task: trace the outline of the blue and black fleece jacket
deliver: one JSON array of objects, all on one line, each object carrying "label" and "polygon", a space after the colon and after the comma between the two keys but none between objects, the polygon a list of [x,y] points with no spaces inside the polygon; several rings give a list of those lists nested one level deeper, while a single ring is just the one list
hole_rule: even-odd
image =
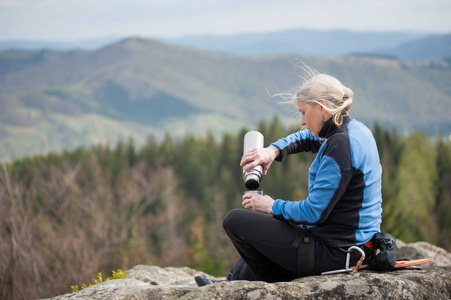
[{"label": "blue and black fleece jacket", "polygon": [[330,119],[325,123],[319,134],[319,138],[314,137],[308,130],[300,131],[292,134],[273,143],[281,151],[276,161],[282,161],[286,155],[307,151],[318,153],[309,170],[309,185],[308,196],[305,200],[297,201],[276,200],[272,208],[274,217],[296,224],[304,224],[314,236],[321,239],[330,247],[343,247],[363,244],[370,240],[380,229],[382,209],[381,180],[382,170],[375,140],[370,130],[362,123],[352,119],[347,115],[343,115],[343,125],[339,129]]}]

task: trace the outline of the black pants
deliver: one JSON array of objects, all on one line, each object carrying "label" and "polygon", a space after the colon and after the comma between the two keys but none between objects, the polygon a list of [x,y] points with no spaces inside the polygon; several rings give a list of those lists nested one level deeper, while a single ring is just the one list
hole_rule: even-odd
[{"label": "black pants", "polygon": [[301,227],[276,219],[271,216],[255,212],[242,209],[235,209],[230,211],[224,220],[223,224],[225,231],[230,238],[235,247],[251,271],[246,273],[253,276],[249,278],[238,278],[249,280],[260,280],[268,282],[285,281],[289,281],[298,277],[297,272],[297,248],[293,247],[293,242],[300,233]]},{"label": "black pants", "polygon": [[[259,280],[269,282],[286,281],[290,281],[299,277],[297,268],[298,250],[293,245],[294,240],[303,233],[301,227],[289,223],[264,214],[242,209],[233,209],[228,213],[223,222],[225,231],[241,256],[241,258],[232,269],[230,280]],[[313,275],[321,274],[321,272],[345,268],[346,256],[346,252],[339,248],[328,247],[322,240],[315,239],[315,270]],[[351,265],[355,264],[361,255],[356,251],[351,254]]]}]

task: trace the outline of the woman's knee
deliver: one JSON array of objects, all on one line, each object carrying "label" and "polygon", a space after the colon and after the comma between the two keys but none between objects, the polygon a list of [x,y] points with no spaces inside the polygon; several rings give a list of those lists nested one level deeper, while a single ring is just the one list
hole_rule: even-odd
[{"label": "woman's knee", "polygon": [[226,232],[230,231],[235,226],[236,226],[241,223],[242,217],[245,213],[246,211],[243,209],[236,208],[229,211],[229,212],[226,216],[223,221],[223,227]]}]

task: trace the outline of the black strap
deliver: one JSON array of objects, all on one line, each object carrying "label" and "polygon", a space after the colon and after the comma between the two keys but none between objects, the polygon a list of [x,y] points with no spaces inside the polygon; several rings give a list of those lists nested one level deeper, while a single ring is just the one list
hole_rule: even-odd
[{"label": "black strap", "polygon": [[307,276],[315,274],[314,265],[314,257],[315,259],[314,250],[314,240],[313,236],[308,233],[308,231],[302,230],[302,233],[295,239],[292,246],[298,249],[297,270],[299,277]]}]

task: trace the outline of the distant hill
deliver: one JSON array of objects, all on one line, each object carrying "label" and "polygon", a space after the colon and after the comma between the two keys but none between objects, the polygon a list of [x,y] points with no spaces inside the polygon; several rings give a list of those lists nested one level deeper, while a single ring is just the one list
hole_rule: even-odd
[{"label": "distant hill", "polygon": [[348,56],[333,58],[287,55],[245,57],[201,51],[141,38],[130,38],[94,51],[0,51],[0,160],[13,159],[32,154],[99,143],[113,142],[120,138],[133,137],[139,144],[149,133],[160,139],[168,132],[175,137],[188,133],[197,135],[209,132],[219,137],[223,132],[235,132],[245,126],[252,128],[263,119],[269,120],[277,113],[285,124],[294,125],[299,121],[295,110],[291,105],[279,105],[281,99],[270,95],[296,88],[301,70],[298,66],[303,62],[309,66],[338,77],[355,92],[355,101],[351,110],[353,116],[371,126],[377,121],[384,127],[393,127],[400,131],[424,130],[433,135],[436,131],[448,135],[451,131],[451,120],[448,115],[451,110],[451,68],[449,62],[410,62],[384,58],[363,56]]},{"label": "distant hill", "polygon": [[434,60],[451,59],[451,34],[444,34],[442,35],[433,35],[418,39],[405,43],[393,48],[384,50],[380,50],[379,53],[388,55],[403,59],[430,60]]},{"label": "distant hill", "polygon": [[9,50],[41,50],[45,49],[50,50],[94,50],[105,46],[109,44],[117,42],[123,38],[116,36],[106,36],[108,37],[99,38],[85,39],[73,41],[56,41],[34,40],[12,40],[0,41],[0,51]]},{"label": "distant hill", "polygon": [[[229,35],[215,35],[183,36],[175,38],[164,38],[156,39],[166,43],[196,49],[243,56],[256,55],[276,55],[287,54],[307,56],[337,57],[351,54],[392,57],[400,59],[419,60],[443,60],[451,57],[451,34],[439,34],[408,31],[365,31],[361,32],[348,30],[323,30],[301,29],[292,29],[263,33],[253,33]],[[68,42],[58,41],[23,41],[19,40],[5,41],[0,41],[0,50],[54,50],[59,51],[96,50],[121,40],[120,37],[111,36],[102,38],[81,40]]]},{"label": "distant hill", "polygon": [[[396,32],[359,32],[347,30],[317,30],[297,29],[257,34],[256,33],[222,36],[215,35],[187,36],[165,40],[176,45],[188,46],[192,48],[239,55],[249,55],[288,54],[336,57],[355,53],[391,56],[402,59],[435,60],[440,60],[451,56],[451,43],[448,35],[436,35],[417,32],[406,32],[402,31]],[[440,47],[434,49],[434,45]]]},{"label": "distant hill", "polygon": [[[185,46],[195,49],[211,51],[220,53],[246,56],[251,55],[273,55],[288,54],[314,56],[337,57],[351,54],[366,54],[391,56],[403,59],[440,60],[451,56],[449,51],[450,43],[444,36],[431,33],[408,31],[366,31],[336,30],[317,30],[301,28],[262,33],[255,33],[224,35],[183,36],[175,38],[158,39],[163,42],[181,46]],[[0,41],[0,50],[62,50],[66,51],[73,50],[96,50],[109,44],[118,42],[121,38],[112,36],[103,38],[79,40],[70,42],[54,41]],[[424,39],[435,39],[432,45],[436,45],[440,48],[424,47]],[[414,46],[423,43],[423,47]]]}]

